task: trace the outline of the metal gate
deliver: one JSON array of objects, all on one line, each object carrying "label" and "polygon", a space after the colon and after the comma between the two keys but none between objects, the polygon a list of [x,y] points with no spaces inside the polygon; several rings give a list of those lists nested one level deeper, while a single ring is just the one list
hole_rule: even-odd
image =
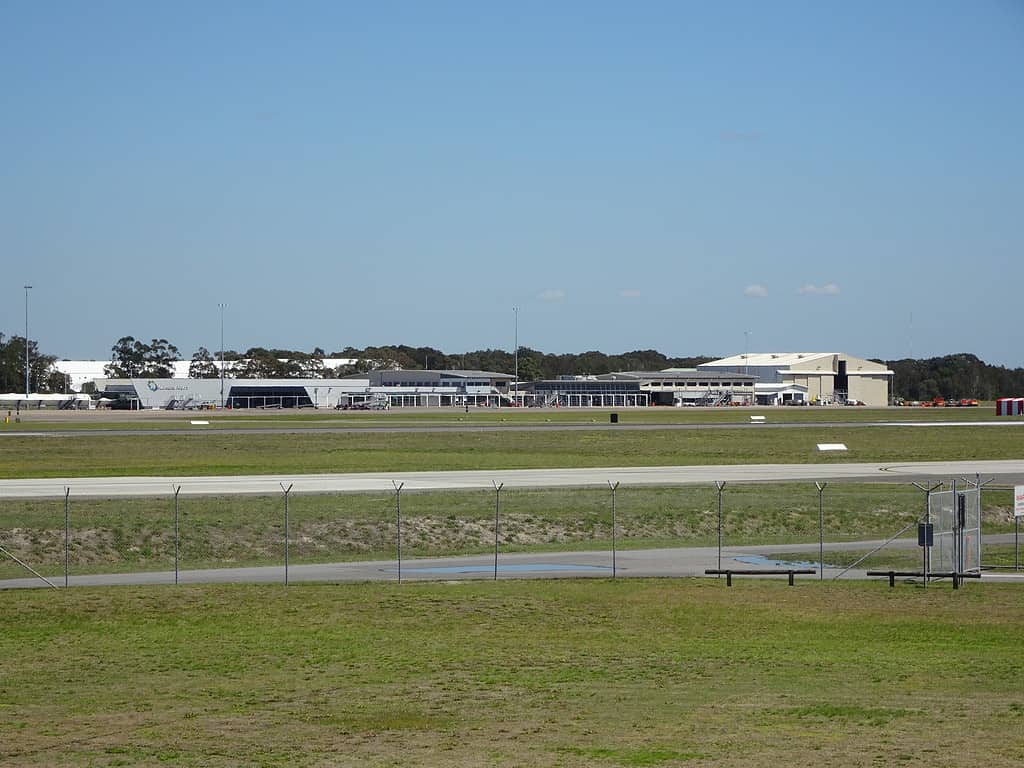
[{"label": "metal gate", "polygon": [[981,568],[981,499],[979,487],[965,490],[951,490],[930,493],[928,511],[930,520],[934,525],[934,543],[931,549],[929,572],[979,572]]}]

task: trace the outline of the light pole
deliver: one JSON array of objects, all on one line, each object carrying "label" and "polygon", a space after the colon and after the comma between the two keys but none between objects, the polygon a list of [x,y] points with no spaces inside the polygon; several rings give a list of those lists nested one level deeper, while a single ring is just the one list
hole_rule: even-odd
[{"label": "light pole", "polygon": [[515,318],[514,335],[514,405],[518,407],[518,351],[519,347],[518,342],[518,316],[519,310],[518,306],[514,306],[513,309]]},{"label": "light pole", "polygon": [[220,310],[220,332],[221,330],[220,346],[220,407],[224,408],[224,318],[224,310],[228,305],[225,303],[219,303],[218,306]]},{"label": "light pole", "polygon": [[[746,330],[744,333],[744,376],[748,375],[749,371],[749,339],[750,331]],[[749,404],[756,404],[756,398],[755,396]],[[744,382],[745,386],[750,386],[749,381]]]},{"label": "light pole", "polygon": [[25,345],[25,392],[27,397],[30,392],[30,379],[29,356],[29,331],[28,292],[33,286],[29,285],[25,285],[25,337],[24,341]]}]

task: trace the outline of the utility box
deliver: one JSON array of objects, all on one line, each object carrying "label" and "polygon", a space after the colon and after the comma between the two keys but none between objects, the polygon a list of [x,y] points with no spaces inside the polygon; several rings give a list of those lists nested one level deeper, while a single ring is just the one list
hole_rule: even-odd
[{"label": "utility box", "polygon": [[930,523],[918,523],[918,546],[923,547],[930,547],[934,546],[934,524]]}]

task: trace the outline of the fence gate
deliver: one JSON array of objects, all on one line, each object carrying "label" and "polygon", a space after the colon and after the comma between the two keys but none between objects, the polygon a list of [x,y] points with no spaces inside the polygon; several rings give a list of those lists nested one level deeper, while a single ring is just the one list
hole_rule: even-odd
[{"label": "fence gate", "polygon": [[928,509],[930,519],[934,526],[934,544],[931,550],[930,572],[979,572],[981,568],[981,500],[979,487],[970,489],[942,491],[930,494]]}]

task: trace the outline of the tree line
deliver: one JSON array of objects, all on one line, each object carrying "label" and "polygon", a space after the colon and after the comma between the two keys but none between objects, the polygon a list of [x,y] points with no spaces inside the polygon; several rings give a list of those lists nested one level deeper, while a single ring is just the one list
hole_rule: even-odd
[{"label": "tree line", "polygon": [[[670,367],[690,367],[716,358],[706,356],[681,358],[670,358],[654,350],[635,351],[619,355],[608,355],[598,352],[556,355],[543,353],[527,347],[520,347],[517,358],[514,352],[492,349],[449,355],[436,348],[398,345],[358,349],[351,347],[329,353],[318,347],[311,351],[254,347],[241,352],[230,350],[223,351],[225,374],[235,378],[337,378],[381,368],[399,369],[476,370],[514,374],[517,370],[521,379],[532,380],[579,374],[595,375],[626,370],[657,370]],[[108,376],[118,378],[160,378],[172,376],[174,362],[181,360],[176,347],[163,338],[146,343],[129,336],[119,339],[112,348],[112,359],[105,369]],[[219,357],[201,346],[191,357],[188,374],[192,378],[216,378],[220,376]],[[324,362],[336,359],[347,359],[355,362],[333,367]]]},{"label": "tree line", "polygon": [[961,353],[952,355],[923,359],[905,359],[890,361],[881,361],[894,372],[892,397],[910,401],[927,401],[938,396],[957,399],[972,398],[983,400],[993,400],[999,397],[1024,396],[1024,368],[1011,369],[987,364],[973,354]]},{"label": "tree line", "polygon": [[[224,350],[225,375],[234,378],[339,378],[381,368],[404,369],[474,370],[513,374],[517,372],[523,382],[572,375],[598,375],[623,371],[655,371],[670,368],[691,368],[718,358],[713,356],[669,357],[655,350],[640,350],[611,355],[596,351],[560,354],[546,353],[523,346],[516,353],[492,348],[451,355],[433,347],[389,346],[349,347],[329,353],[318,346],[310,351],[255,347],[242,351]],[[990,365],[972,354],[962,353],[925,359],[873,360],[894,371],[892,397],[907,400],[929,400],[935,397],[993,399],[1004,396],[1024,396],[1024,369]],[[172,378],[175,362],[183,360],[177,347],[166,339],[151,339],[148,343],[126,335],[112,345],[110,362],[104,372],[111,378]],[[25,337],[0,335],[0,392],[21,392],[25,384]],[[28,340],[30,387],[35,392],[69,392],[67,377],[55,370],[56,357],[39,351],[36,341]],[[221,375],[217,363],[221,356],[201,347],[190,358],[189,373],[190,378],[216,378]],[[351,364],[332,366],[324,362],[339,358],[354,360]]]},{"label": "tree line", "polygon": [[[22,336],[12,336],[8,338],[0,332],[0,393],[22,392],[25,388],[26,337]],[[65,392],[69,390],[67,378],[53,367],[57,357],[40,353],[35,341],[28,340],[29,374],[29,387],[32,391],[47,392]]]}]

